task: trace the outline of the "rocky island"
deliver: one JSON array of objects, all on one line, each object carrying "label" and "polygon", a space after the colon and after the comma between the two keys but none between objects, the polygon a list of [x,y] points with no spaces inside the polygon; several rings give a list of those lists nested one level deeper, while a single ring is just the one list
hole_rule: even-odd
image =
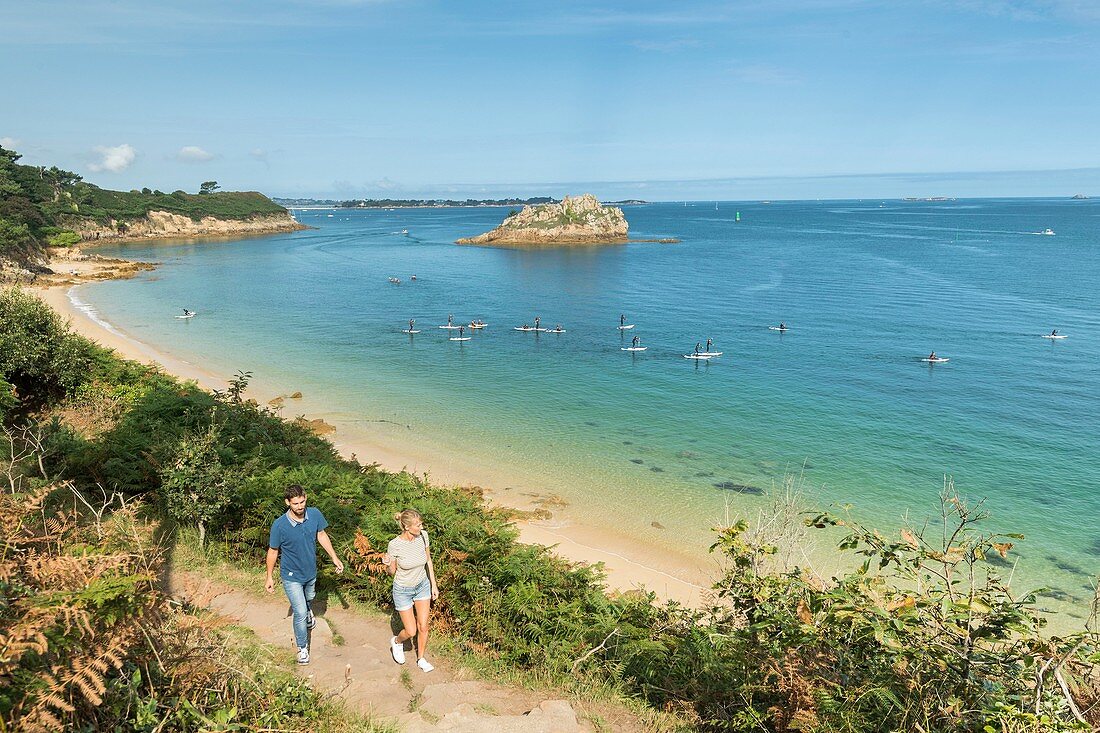
[{"label": "rocky island", "polygon": [[505,246],[541,246],[619,244],[627,242],[628,225],[622,210],[616,207],[601,205],[594,195],[585,194],[578,197],[566,196],[561,202],[526,206],[520,211],[510,214],[498,227],[481,235],[457,240],[458,244]]}]

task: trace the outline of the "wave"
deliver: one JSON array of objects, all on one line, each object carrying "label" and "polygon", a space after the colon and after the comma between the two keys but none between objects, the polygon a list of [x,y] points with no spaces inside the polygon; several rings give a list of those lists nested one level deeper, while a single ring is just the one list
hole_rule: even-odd
[{"label": "wave", "polygon": [[77,309],[102,328],[115,335],[133,341],[127,335],[117,329],[113,324],[102,318],[98,311],[89,303],[81,299],[77,293],[78,286],[73,286],[66,293],[69,300],[73,307]]}]

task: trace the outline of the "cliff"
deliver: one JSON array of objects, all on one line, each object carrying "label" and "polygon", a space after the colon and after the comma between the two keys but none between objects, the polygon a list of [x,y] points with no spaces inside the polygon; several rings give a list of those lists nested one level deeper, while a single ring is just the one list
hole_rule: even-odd
[{"label": "cliff", "polygon": [[507,217],[501,225],[490,231],[474,237],[458,239],[457,244],[494,245],[582,245],[623,243],[627,241],[628,225],[622,210],[616,207],[604,206],[590,193],[577,197],[566,197],[559,203],[525,206],[522,210]]},{"label": "cliff", "polygon": [[241,219],[224,219],[211,216],[205,216],[197,220],[185,215],[163,211],[149,211],[145,216],[130,220],[120,221],[113,218],[102,224],[91,219],[73,217],[65,222],[66,228],[76,233],[83,242],[136,240],[154,238],[204,236],[226,236],[288,232],[308,228],[298,222],[288,213],[256,215]]}]

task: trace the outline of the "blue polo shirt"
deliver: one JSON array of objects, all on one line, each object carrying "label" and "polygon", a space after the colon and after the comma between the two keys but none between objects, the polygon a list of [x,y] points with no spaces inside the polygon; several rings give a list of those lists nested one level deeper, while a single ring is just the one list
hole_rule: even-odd
[{"label": "blue polo shirt", "polygon": [[305,583],[317,577],[317,534],[329,525],[322,514],[317,508],[307,507],[304,519],[300,522],[293,521],[288,511],[274,521],[270,529],[269,547],[280,552],[280,576],[282,580]]}]

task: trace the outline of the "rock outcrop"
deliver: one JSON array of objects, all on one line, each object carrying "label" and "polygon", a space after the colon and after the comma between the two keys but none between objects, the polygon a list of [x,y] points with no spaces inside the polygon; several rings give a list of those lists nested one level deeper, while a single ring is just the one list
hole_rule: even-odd
[{"label": "rock outcrop", "polygon": [[298,222],[288,213],[257,216],[239,220],[205,217],[198,221],[183,215],[162,211],[151,211],[143,218],[127,221],[111,221],[103,226],[89,219],[78,219],[64,223],[66,227],[76,232],[85,242],[134,240],[158,238],[204,236],[228,236],[285,232],[295,231],[308,228]]},{"label": "rock outcrop", "polygon": [[541,246],[611,244],[627,242],[628,225],[622,210],[616,207],[604,206],[590,193],[577,197],[566,196],[560,204],[543,204],[535,206],[525,206],[522,210],[507,217],[500,226],[479,236],[457,240],[457,244]]}]

